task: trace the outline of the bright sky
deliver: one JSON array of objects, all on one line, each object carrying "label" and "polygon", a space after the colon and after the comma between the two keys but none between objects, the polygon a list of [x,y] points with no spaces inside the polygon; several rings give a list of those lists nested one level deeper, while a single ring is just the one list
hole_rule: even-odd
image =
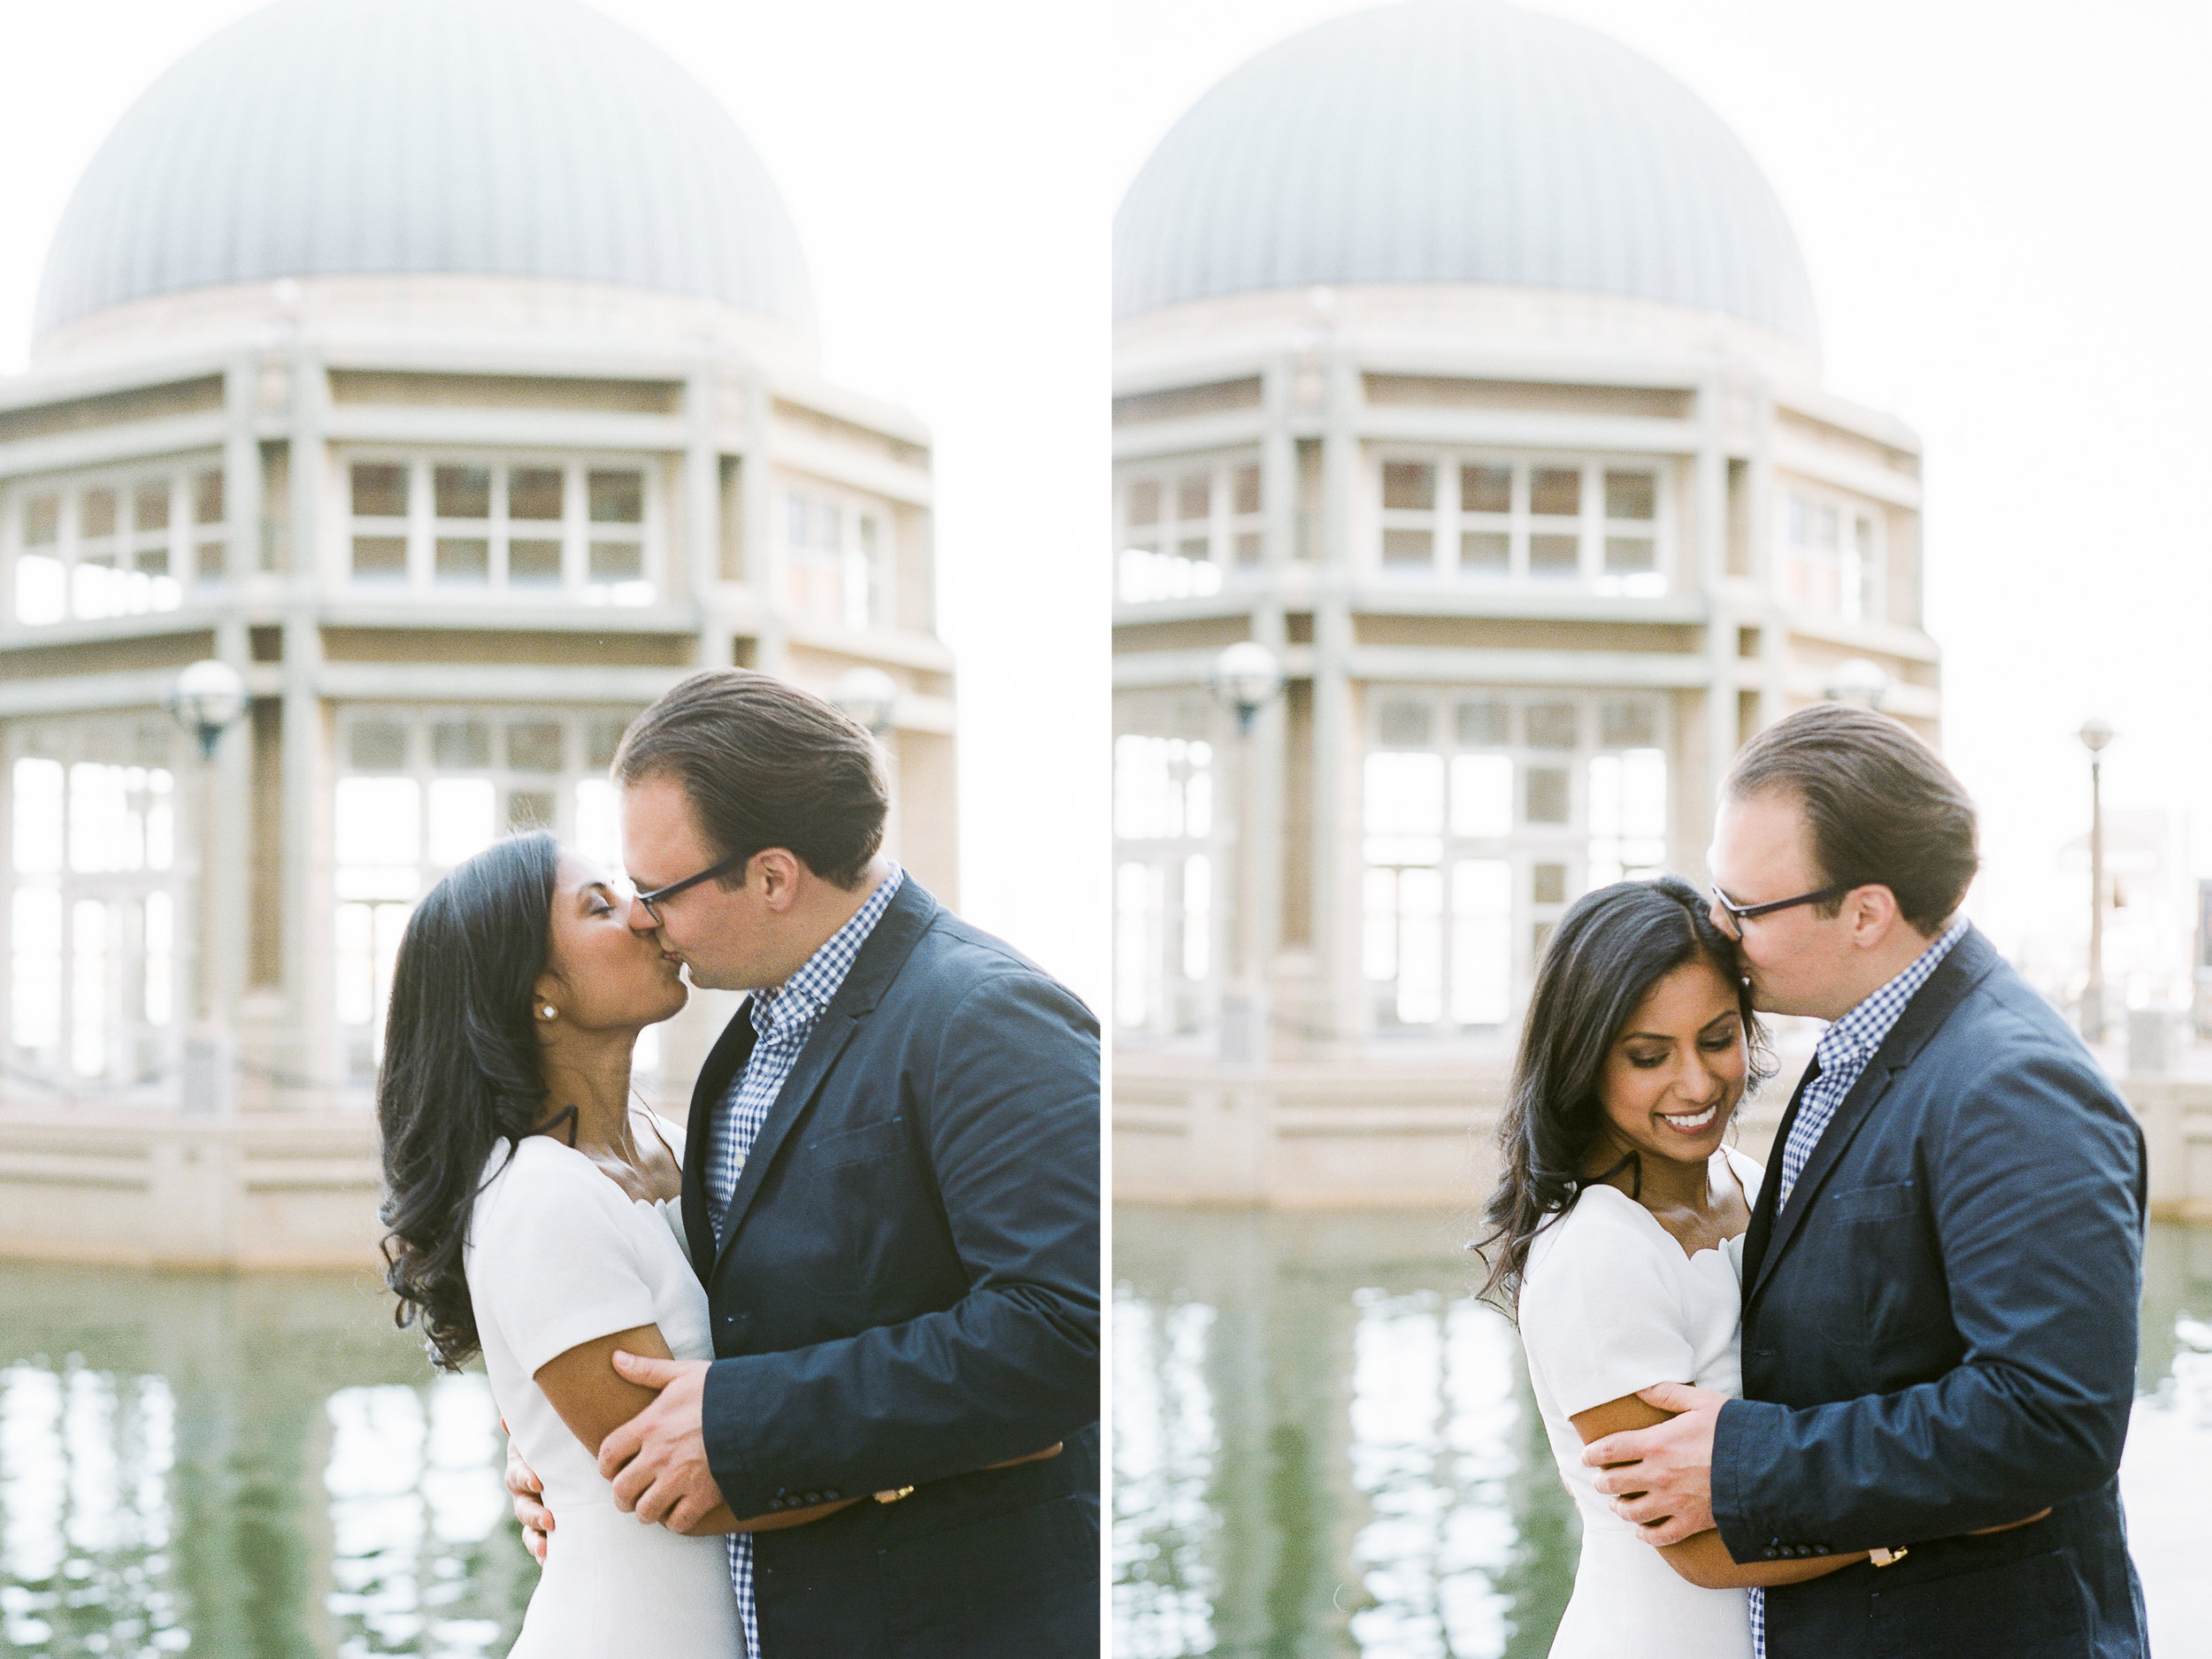
[{"label": "bright sky", "polygon": [[[834,380],[912,409],[934,432],[941,633],[959,655],[964,912],[1018,944],[1102,1009],[1106,991],[1107,494],[1107,221],[1102,13],[1087,8],[990,0],[927,8],[886,0],[810,0],[803,5],[709,0],[600,0],[705,83],[735,118],[784,194],[812,267],[826,372]],[[5,7],[10,86],[0,116],[0,373],[22,368],[41,263],[69,191],[99,142],[139,93],[184,52],[256,6],[255,0],[79,0],[69,5]]]},{"label": "bright sky", "polygon": [[[2203,288],[2212,225],[2203,180],[2212,131],[2202,66],[2212,58],[2212,13],[2181,0],[2121,0],[2093,8],[2029,0],[2002,7],[1908,0],[1532,0],[1640,50],[1704,97],[1763,166],[1796,228],[1816,294],[1832,388],[1902,416],[1925,441],[1928,624],[1945,649],[1946,754],[1982,805],[1986,864],[1973,909],[2008,950],[2085,934],[2085,882],[2056,875],[2059,848],[2087,829],[2086,757],[2071,733],[2100,713],[2121,733],[2106,762],[2107,802],[2189,815],[2194,874],[2212,878],[2212,518],[2200,510],[2212,442],[2212,340]],[[1359,0],[1113,0],[1111,167],[1116,200],[1172,121],[1214,82],[1266,46],[1325,18],[1366,8]]]}]

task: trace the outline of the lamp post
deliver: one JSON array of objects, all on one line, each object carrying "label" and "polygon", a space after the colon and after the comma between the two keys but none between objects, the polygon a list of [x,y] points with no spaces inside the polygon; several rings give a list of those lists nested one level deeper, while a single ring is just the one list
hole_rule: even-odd
[{"label": "lamp post", "polygon": [[1263,989],[1254,972],[1253,934],[1261,899],[1255,890],[1257,861],[1251,855],[1252,782],[1251,727],[1258,713],[1281,692],[1281,669],[1273,650],[1256,641],[1245,641],[1225,647],[1217,657],[1208,680],[1209,692],[1236,718],[1239,733],[1236,800],[1235,910],[1227,933],[1231,956],[1224,983],[1219,1024],[1219,1058],[1225,1064],[1249,1064],[1265,1059],[1265,1020]]},{"label": "lamp post", "polygon": [[899,687],[890,675],[879,668],[864,665],[855,667],[839,677],[831,688],[830,702],[879,740],[893,728]]},{"label": "lamp post", "polygon": [[1834,665],[1825,689],[1828,698],[1878,712],[1892,682],[1889,674],[1878,664],[1865,657],[1850,657]]},{"label": "lamp post", "polygon": [[174,719],[196,739],[204,764],[199,781],[199,812],[196,948],[194,976],[196,1018],[184,1041],[180,1080],[180,1104],[188,1112],[225,1116],[232,1108],[235,1055],[225,1009],[219,1006],[215,974],[210,961],[216,922],[221,912],[215,892],[216,800],[213,764],[222,736],[247,712],[248,698],[243,679],[229,663],[212,658],[196,661],[180,672],[167,706]]},{"label": "lamp post", "polygon": [[2113,741],[2114,730],[2103,718],[2093,717],[2083,725],[2077,736],[2089,752],[2092,787],[2091,864],[2091,908],[2087,977],[2081,1018],[2081,1033],[2085,1041],[2093,1044],[2102,1041],[2106,1034],[2102,958],[2102,916],[2105,889],[2101,789],[2101,751]]}]

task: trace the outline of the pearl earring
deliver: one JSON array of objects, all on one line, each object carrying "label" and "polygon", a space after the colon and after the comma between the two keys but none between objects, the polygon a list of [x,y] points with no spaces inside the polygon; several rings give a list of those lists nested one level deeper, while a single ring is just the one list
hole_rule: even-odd
[{"label": "pearl earring", "polygon": [[554,1005],[549,1003],[541,1006],[539,1011],[541,1018],[547,1020],[554,1019],[557,1014],[557,1010]]}]

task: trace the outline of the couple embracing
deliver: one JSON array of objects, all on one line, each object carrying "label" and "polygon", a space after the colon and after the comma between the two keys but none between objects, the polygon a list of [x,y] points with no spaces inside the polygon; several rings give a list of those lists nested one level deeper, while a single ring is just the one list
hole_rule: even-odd
[{"label": "couple embracing", "polygon": [[[1978,863],[1974,808],[1944,765],[1901,725],[1830,703],[1789,716],[1746,747],[1728,777],[1709,853],[1709,894],[1672,877],[1595,890],[1563,918],[1541,964],[1502,1133],[1503,1173],[1486,1210],[1487,1293],[1517,1312],[1539,1409],[1583,1525],[1582,1558],[1552,1659],[2131,1659],[2147,1652],[2141,1594],[2127,1554],[2116,1478],[2133,1391],[2145,1193],[2143,1139],[2131,1114],[2066,1025],[1957,912]],[[1763,1169],[1724,1142],[1746,1088],[1770,1068],[1758,1011],[1829,1020]]]},{"label": "couple embracing", "polygon": [[[541,833],[503,841],[451,872],[416,908],[397,955],[378,1096],[386,1168],[388,1283],[443,1366],[480,1355],[511,1439],[508,1482],[543,1572],[512,1653],[525,1659],[655,1654],[696,1659],[887,1659],[1095,1652],[1098,1602],[1098,1029],[1081,1002],[1008,946],[956,918],[881,853],[887,789],[869,734],[821,700],[767,676],[733,669],[695,675],[630,727],[615,760],[627,882]],[[629,1066],[639,1033],[683,1008],[692,984],[751,992],[703,1064],[681,1129],[633,1102]]]}]

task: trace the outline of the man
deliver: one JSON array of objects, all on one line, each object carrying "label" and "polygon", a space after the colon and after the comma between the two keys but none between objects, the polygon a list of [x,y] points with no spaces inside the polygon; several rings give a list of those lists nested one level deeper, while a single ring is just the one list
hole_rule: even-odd
[{"label": "man", "polygon": [[1753,1593],[1755,1643],[1776,1659],[1940,1655],[1948,1659],[2120,1659],[2146,1652],[2141,1595],[2125,1548],[2116,1476],[2133,1391],[2145,1187],[2140,1130],[2069,1028],[1957,912],[1978,863],[1973,806],[1940,761],[1898,723],[1827,703],[1787,717],[1748,744],[1729,775],[1709,855],[1716,923],[1737,938],[1757,1007],[1832,1021],[1784,1120],[1744,1244],[1743,1399],[1668,1384],[1642,1393],[1671,1421],[1595,1440],[1584,1454],[1617,1510],[1662,1546],[1715,1526],[1739,1563],[1871,1550],[1870,1559],[1803,1584]]},{"label": "man", "polygon": [[[764,675],[731,669],[694,675],[648,710],[626,733],[615,763],[636,930],[655,933],[699,986],[752,991],[706,1060],[693,1094],[684,1168],[684,1220],[713,1317],[715,1362],[617,1357],[626,1378],[660,1390],[657,1402],[603,1442],[600,1462],[623,1508],[681,1531],[720,1503],[753,1518],[844,1502],[820,1520],[731,1540],[738,1614],[754,1659],[1089,1655],[1097,1644],[1099,1046],[1096,1024],[1071,995],[1005,945],[955,918],[879,852],[887,796],[872,740],[823,701]],[[520,1517],[540,1523],[526,1471],[510,1470]]]}]

